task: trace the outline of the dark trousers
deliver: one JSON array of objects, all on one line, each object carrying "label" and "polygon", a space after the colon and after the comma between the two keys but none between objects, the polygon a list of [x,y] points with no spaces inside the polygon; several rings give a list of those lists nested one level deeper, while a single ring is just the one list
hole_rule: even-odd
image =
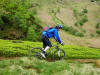
[{"label": "dark trousers", "polygon": [[41,39],[43,43],[43,48],[46,48],[47,46],[52,47],[51,43],[49,39],[49,38],[44,35],[41,35]]}]

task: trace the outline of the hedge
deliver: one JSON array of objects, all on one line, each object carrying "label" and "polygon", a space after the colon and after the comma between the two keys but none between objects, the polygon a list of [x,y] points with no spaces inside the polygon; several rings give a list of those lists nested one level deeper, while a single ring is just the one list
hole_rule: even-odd
[{"label": "hedge", "polygon": [[[12,40],[4,40],[0,39],[0,56],[14,57],[19,56],[17,57],[22,56],[27,56],[29,50],[33,47],[42,47],[42,43],[40,42],[35,42],[25,41],[19,42],[19,40],[16,40],[18,42],[14,42],[15,40],[14,41]],[[61,49],[65,50],[66,54],[66,58],[70,58],[71,59],[78,58],[76,59],[80,58],[85,59],[89,58],[90,60],[90,58],[93,59],[93,58],[98,59],[100,58],[100,49],[91,48],[80,46],[71,45],[67,45],[63,46],[59,45]]]}]

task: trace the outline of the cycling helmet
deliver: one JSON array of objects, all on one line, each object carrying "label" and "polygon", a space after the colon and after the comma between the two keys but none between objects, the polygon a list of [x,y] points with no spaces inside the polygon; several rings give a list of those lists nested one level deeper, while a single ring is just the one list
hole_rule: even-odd
[{"label": "cycling helmet", "polygon": [[62,29],[62,25],[61,24],[57,24],[57,27],[61,29]]}]

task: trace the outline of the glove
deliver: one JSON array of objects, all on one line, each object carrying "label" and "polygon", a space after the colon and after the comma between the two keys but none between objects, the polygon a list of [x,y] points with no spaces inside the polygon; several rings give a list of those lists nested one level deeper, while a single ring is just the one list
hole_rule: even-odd
[{"label": "glove", "polygon": [[65,44],[61,43],[62,46],[65,46],[63,45]]}]

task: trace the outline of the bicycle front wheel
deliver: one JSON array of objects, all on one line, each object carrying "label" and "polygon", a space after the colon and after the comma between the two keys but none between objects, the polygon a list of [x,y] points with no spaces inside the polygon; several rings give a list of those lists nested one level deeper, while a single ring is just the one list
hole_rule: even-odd
[{"label": "bicycle front wheel", "polygon": [[55,51],[53,55],[53,60],[59,60],[64,59],[65,55],[65,54],[64,50],[58,49],[60,50]]},{"label": "bicycle front wheel", "polygon": [[42,48],[38,47],[34,47],[36,48],[31,48],[33,49],[29,50],[28,55],[29,57],[33,57],[42,58],[42,57],[40,53],[42,52]]}]

